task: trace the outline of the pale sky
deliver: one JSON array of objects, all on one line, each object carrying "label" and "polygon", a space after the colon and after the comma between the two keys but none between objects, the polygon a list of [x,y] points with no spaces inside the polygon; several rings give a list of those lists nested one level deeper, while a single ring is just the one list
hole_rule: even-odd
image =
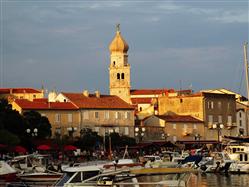
[{"label": "pale sky", "polygon": [[26,0],[0,0],[1,4],[1,72],[1,87],[26,87],[41,88],[42,82],[47,90],[55,88],[59,91],[67,91],[78,92],[87,89],[93,92],[98,89],[103,93],[109,93],[109,76],[108,72],[109,60],[109,45],[115,35],[115,24],[120,23],[121,33],[130,47],[128,52],[131,69],[131,83],[132,89],[147,88],[162,88],[187,89],[191,87],[195,90],[215,88],[226,88],[241,93],[245,92],[243,68],[243,44],[248,41],[249,21],[249,5],[247,0],[205,1],[133,1],[129,0],[123,1],[92,1],[74,0],[70,1]]}]

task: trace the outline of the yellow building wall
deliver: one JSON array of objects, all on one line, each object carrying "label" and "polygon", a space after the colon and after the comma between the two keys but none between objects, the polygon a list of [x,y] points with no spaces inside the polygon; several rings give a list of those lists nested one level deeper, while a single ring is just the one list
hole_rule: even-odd
[{"label": "yellow building wall", "polygon": [[171,115],[175,114],[182,115],[190,115],[198,119],[203,120],[204,120],[203,98],[202,96],[190,97],[172,97],[160,96],[158,99],[158,109],[159,115]]}]

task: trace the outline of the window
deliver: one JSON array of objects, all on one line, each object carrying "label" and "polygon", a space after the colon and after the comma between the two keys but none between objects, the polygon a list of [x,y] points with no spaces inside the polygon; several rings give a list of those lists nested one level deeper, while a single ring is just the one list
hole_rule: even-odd
[{"label": "window", "polygon": [[127,127],[125,127],[125,135],[129,135],[129,128]]},{"label": "window", "polygon": [[57,122],[57,123],[61,121],[61,115],[59,114],[55,114],[55,122]]},{"label": "window", "polygon": [[177,141],[177,137],[175,136],[173,136],[173,141],[176,142]]},{"label": "window", "polygon": [[221,109],[222,105],[221,101],[218,101],[218,109]]},{"label": "window", "polygon": [[88,111],[84,111],[83,114],[83,119],[89,119],[89,112]]},{"label": "window", "polygon": [[42,117],[46,117],[46,114],[42,113],[41,114]]},{"label": "window", "polygon": [[228,116],[227,124],[231,125],[232,123],[232,117],[233,116],[229,115]]},{"label": "window", "polygon": [[94,116],[96,120],[97,119],[99,118],[99,112],[94,112]]},{"label": "window", "polygon": [[176,129],[176,124],[173,124],[173,129]]},{"label": "window", "polygon": [[219,115],[218,118],[218,123],[222,123],[222,115]]},{"label": "window", "polygon": [[208,123],[213,123],[213,115],[208,115]]},{"label": "window", "polygon": [[68,114],[68,122],[71,123],[73,122],[73,115],[72,114]]},{"label": "window", "polygon": [[239,113],[239,117],[241,118],[242,117],[242,113],[240,111]]},{"label": "window", "polygon": [[113,61],[113,65],[115,66],[115,61]]},{"label": "window", "polygon": [[183,101],[182,97],[180,100],[180,103],[184,102]]},{"label": "window", "polygon": [[116,120],[117,119],[121,119],[121,113],[120,112],[116,112],[115,115]]},{"label": "window", "polygon": [[124,79],[124,73],[121,74],[121,79]]},{"label": "window", "polygon": [[241,128],[242,126],[242,120],[239,120],[239,124]]},{"label": "window", "polygon": [[140,106],[139,111],[142,111],[142,107],[141,108]]},{"label": "window", "polygon": [[227,105],[228,110],[230,110],[230,102],[228,102]]},{"label": "window", "polygon": [[105,119],[109,119],[109,111],[105,111],[104,113],[104,117]]},{"label": "window", "polygon": [[197,129],[197,128],[196,124],[193,124],[193,129]]},{"label": "window", "polygon": [[130,119],[130,112],[125,112],[125,119]]},{"label": "window", "polygon": [[183,129],[184,127],[184,131],[187,131],[187,125],[185,123]]},{"label": "window", "polygon": [[208,101],[208,109],[213,109],[214,108],[214,104],[213,101]]},{"label": "window", "polygon": [[36,97],[36,95],[33,95],[34,100]]},{"label": "window", "polygon": [[120,80],[120,73],[117,73],[117,79]]}]

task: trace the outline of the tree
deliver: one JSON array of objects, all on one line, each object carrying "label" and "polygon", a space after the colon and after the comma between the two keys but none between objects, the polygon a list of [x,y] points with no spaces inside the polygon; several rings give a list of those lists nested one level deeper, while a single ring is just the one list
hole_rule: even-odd
[{"label": "tree", "polygon": [[9,145],[13,146],[19,144],[20,142],[20,140],[18,136],[6,130],[2,129],[1,131],[0,129],[0,143],[3,144]]},{"label": "tree", "polygon": [[12,110],[12,106],[10,105],[6,99],[0,99],[0,129],[4,129],[18,136],[20,136],[24,133],[25,129],[25,123],[22,116],[15,110]]},{"label": "tree", "polygon": [[23,114],[26,125],[26,129],[31,129],[29,130],[34,131],[35,127],[38,131],[37,136],[39,138],[46,138],[51,137],[51,125],[47,117],[44,116],[40,116],[42,115],[36,111],[28,111]]},{"label": "tree", "polygon": [[98,145],[99,147],[100,142],[102,142],[102,140],[101,136],[99,136],[97,132],[92,131],[92,129],[86,128],[81,130],[81,135],[80,139],[76,142],[76,146],[81,147],[79,148],[90,150],[94,150]]}]

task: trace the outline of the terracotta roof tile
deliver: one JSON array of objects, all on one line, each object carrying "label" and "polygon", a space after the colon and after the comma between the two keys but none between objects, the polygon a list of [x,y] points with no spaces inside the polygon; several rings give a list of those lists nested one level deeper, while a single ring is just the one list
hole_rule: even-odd
[{"label": "terracotta roof tile", "polygon": [[155,115],[159,118],[164,120],[168,122],[192,122],[199,123],[204,122],[200,120],[189,115]]},{"label": "terracotta roof tile", "polygon": [[152,98],[131,98],[132,104],[139,104],[143,103],[144,105],[144,103],[148,104],[152,102]]},{"label": "terracotta roof tile", "polygon": [[77,106],[80,108],[87,108],[106,109],[133,109],[135,108],[131,105],[127,103],[118,97],[117,96],[105,95],[100,95],[100,97],[96,97],[95,95],[91,95],[90,93],[89,97],[85,96],[81,93],[67,93],[63,92],[61,93]]},{"label": "terracotta roof tile", "polygon": [[133,89],[135,90],[131,90],[130,93],[132,95],[154,95],[166,93],[164,94],[173,93],[174,93],[174,90],[172,89]]},{"label": "terracotta roof tile", "polygon": [[16,98],[15,103],[23,109],[30,110],[70,110],[79,109],[71,103],[69,102],[34,102],[24,99],[17,99]]},{"label": "terracotta roof tile", "polygon": [[17,93],[42,93],[40,90],[31,88],[0,88],[0,94],[9,94],[14,93],[12,94]]}]

